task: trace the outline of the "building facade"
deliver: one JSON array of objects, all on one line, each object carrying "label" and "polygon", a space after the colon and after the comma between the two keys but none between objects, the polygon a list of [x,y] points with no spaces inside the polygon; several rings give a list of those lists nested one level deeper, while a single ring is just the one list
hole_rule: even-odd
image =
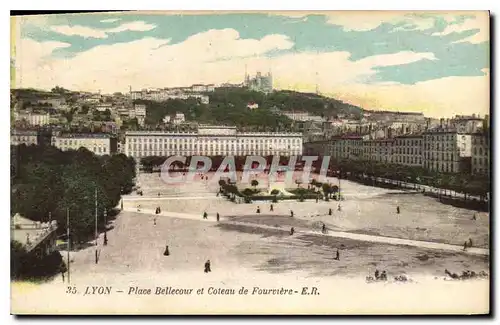
[{"label": "building facade", "polygon": [[310,156],[326,156],[330,155],[329,148],[330,141],[328,140],[319,140],[321,141],[317,141],[305,142],[303,145],[303,155]]},{"label": "building facade", "polygon": [[52,145],[64,151],[71,150],[77,150],[83,147],[97,155],[111,155],[117,153],[117,138],[108,134],[90,133],[82,134],[68,133],[62,134],[54,134],[52,137]]},{"label": "building facade", "polygon": [[20,121],[25,120],[29,125],[34,126],[41,126],[50,124],[50,114],[48,113],[43,113],[21,112],[16,112],[15,115],[15,119],[16,121]]},{"label": "building facade", "polygon": [[269,93],[273,91],[273,80],[271,72],[270,72],[266,75],[262,75],[261,72],[257,72],[255,77],[253,77],[253,78],[246,74],[245,77],[244,86],[249,88],[251,90],[260,92]]},{"label": "building facade", "polygon": [[405,136],[399,136],[395,138],[394,148],[393,153],[393,163],[401,165],[412,166],[416,166],[423,167],[423,135],[407,135]]},{"label": "building facade", "polygon": [[140,131],[132,131],[126,132],[125,139],[125,155],[137,158],[149,156],[170,156],[177,155],[184,156],[199,155],[210,156],[221,155],[225,156],[232,155],[236,156],[251,155],[280,155],[284,156],[301,155],[303,150],[301,133],[240,133],[233,127],[199,126],[197,132],[186,132]]},{"label": "building facade", "polygon": [[423,167],[430,170],[438,172],[450,172],[454,173],[463,172],[470,172],[471,144],[472,139],[470,134],[463,134],[455,132],[441,132],[427,132],[423,134]]},{"label": "building facade", "polygon": [[12,129],[11,132],[10,144],[13,145],[17,145],[24,144],[28,146],[31,145],[37,145],[38,143],[38,133],[37,131],[27,130],[22,130]]},{"label": "building facade", "polygon": [[362,150],[362,160],[368,160],[387,163],[393,163],[393,158],[395,143],[395,139],[372,139],[370,140],[366,140],[362,142],[363,149]]},{"label": "building facade", "polygon": [[311,115],[307,112],[295,111],[284,111],[283,110],[282,115],[286,116],[290,119],[296,121],[310,121],[323,122],[325,121],[324,117]]},{"label": "building facade", "polygon": [[471,172],[474,174],[490,175],[490,137],[486,134],[482,133],[472,135],[471,161]]},{"label": "building facade", "polygon": [[332,137],[328,151],[333,158],[339,160],[343,159],[347,159],[358,160],[363,159],[363,142],[364,138],[361,136],[340,136],[336,137]]}]

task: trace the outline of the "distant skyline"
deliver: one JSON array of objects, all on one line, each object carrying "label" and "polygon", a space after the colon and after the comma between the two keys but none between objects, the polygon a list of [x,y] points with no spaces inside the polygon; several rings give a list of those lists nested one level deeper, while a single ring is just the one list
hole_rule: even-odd
[{"label": "distant skyline", "polygon": [[243,81],[246,67],[249,74],[272,71],[275,88],[315,93],[317,86],[321,94],[372,110],[408,111],[421,112],[430,117],[448,117],[467,114],[489,114],[489,17],[487,12],[324,12],[222,13],[189,13],[185,14],[128,12],[124,13],[71,14],[38,16],[12,17],[12,62],[14,73],[12,87],[51,89],[57,85],[74,90],[112,92],[128,92],[130,86],[134,89],[185,86],[198,83],[239,83]]}]

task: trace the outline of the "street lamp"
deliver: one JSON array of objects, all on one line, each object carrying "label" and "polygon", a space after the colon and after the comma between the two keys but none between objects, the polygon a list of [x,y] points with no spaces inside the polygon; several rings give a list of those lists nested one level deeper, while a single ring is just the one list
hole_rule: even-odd
[{"label": "street lamp", "polygon": [[107,212],[105,208],[104,210],[104,215],[103,213],[104,219],[104,246],[106,246],[108,242],[107,235]]}]

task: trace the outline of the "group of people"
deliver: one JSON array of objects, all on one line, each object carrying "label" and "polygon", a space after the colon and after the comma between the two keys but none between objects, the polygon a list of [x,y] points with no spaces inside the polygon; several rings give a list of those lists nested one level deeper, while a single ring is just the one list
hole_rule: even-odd
[{"label": "group of people", "polygon": [[[208,213],[205,211],[203,214],[203,219],[208,219]],[[220,215],[217,211],[216,216],[216,220],[219,221],[220,221]]]},{"label": "group of people", "polygon": [[472,240],[470,237],[469,240],[464,242],[463,250],[465,251],[467,248],[471,248],[473,245]]},{"label": "group of people", "polygon": [[387,274],[385,270],[384,269],[381,273],[378,269],[376,271],[375,269],[374,276],[375,280],[382,281],[387,281]]},{"label": "group of people", "polygon": [[445,270],[445,274],[447,275],[453,279],[459,280],[463,280],[481,277],[479,278],[484,278],[488,277],[488,274],[484,271],[482,271],[478,273],[474,272],[475,271],[466,270],[462,272],[462,275],[459,275],[455,273],[452,273],[446,269]]}]

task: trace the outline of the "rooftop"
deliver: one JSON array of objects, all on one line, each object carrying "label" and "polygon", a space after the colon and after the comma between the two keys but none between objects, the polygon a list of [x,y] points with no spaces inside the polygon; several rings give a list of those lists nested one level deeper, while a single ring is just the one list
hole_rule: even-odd
[{"label": "rooftop", "polygon": [[101,133],[64,133],[66,134],[61,134],[56,136],[56,137],[61,138],[111,138],[112,136],[111,134]]}]

